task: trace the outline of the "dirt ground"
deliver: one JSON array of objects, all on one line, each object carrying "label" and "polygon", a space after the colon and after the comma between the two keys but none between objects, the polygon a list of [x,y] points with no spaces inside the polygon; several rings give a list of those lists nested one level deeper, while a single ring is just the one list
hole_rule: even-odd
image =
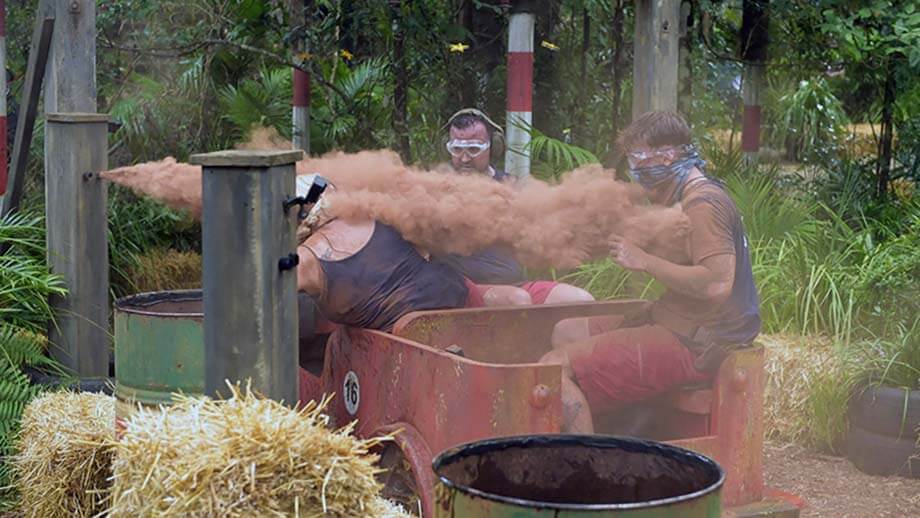
[{"label": "dirt ground", "polygon": [[859,472],[846,458],[825,455],[794,445],[768,443],[765,447],[765,478],[768,485],[797,495],[804,499],[807,506],[800,516],[807,517],[920,517],[920,479],[872,476]]}]

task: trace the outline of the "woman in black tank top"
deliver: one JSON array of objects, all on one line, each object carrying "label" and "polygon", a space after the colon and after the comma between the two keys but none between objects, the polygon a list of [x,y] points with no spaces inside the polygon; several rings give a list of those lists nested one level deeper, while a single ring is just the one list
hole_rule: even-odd
[{"label": "woman in black tank top", "polygon": [[[376,221],[369,239],[359,250],[341,259],[321,258],[315,253],[309,238],[299,249],[301,263],[298,268],[300,289],[312,295],[326,319],[340,324],[371,329],[389,330],[400,317],[409,312],[421,310],[458,308],[466,306],[468,290],[462,276],[447,266],[427,261],[415,248],[390,226]],[[337,230],[348,233],[348,223],[336,221]],[[315,234],[312,239],[327,239],[319,234]],[[329,246],[336,245],[329,239]]]}]

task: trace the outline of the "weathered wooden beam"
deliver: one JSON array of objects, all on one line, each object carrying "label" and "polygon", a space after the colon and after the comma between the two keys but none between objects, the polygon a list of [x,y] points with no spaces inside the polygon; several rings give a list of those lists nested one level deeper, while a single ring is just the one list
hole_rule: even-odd
[{"label": "weathered wooden beam", "polygon": [[284,201],[295,194],[295,162],[304,156],[300,150],[290,151],[227,151],[191,156],[190,163],[202,165],[203,211],[202,227],[205,366],[205,393],[212,396],[228,394],[226,379],[233,383],[251,381],[253,389],[271,398],[294,404],[298,395],[298,307],[295,264],[285,269],[280,261],[296,253],[297,207],[284,211]]},{"label": "weathered wooden beam", "polygon": [[[25,172],[27,167],[35,121],[47,62],[55,23],[54,18],[45,18],[36,23],[29,55],[23,93],[16,130],[7,189],[0,205],[0,217],[18,208],[21,198]],[[8,245],[0,243],[0,254],[4,254]]]},{"label": "weathered wooden beam", "polygon": [[52,42],[52,48],[47,70],[44,94],[45,113],[66,112],[95,113],[97,109],[96,98],[96,26],[95,22],[96,4],[95,0],[42,0],[40,7],[40,12],[57,20],[57,25]]},{"label": "weathered wooden beam", "polygon": [[632,113],[633,120],[647,111],[658,110],[677,111],[677,101],[679,58],[680,0],[635,0],[635,13],[633,108]]},{"label": "weathered wooden beam", "polygon": [[108,290],[109,262],[108,258],[106,204],[107,184],[99,179],[98,173],[107,169],[107,148],[108,116],[94,113],[51,113],[46,116],[45,136],[46,148],[45,180],[48,261],[51,272],[62,276],[69,293],[64,297],[53,297],[50,301],[56,315],[56,321],[49,330],[52,356],[82,378],[104,377],[108,375],[110,343]]}]

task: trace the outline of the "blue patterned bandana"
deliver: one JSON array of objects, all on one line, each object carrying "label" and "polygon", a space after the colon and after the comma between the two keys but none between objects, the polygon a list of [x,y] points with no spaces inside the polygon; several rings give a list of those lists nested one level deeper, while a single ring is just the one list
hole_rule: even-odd
[{"label": "blue patterned bandana", "polygon": [[694,145],[686,145],[683,156],[668,165],[661,165],[646,167],[630,168],[629,173],[631,178],[647,190],[652,190],[666,182],[677,182],[677,196],[679,197],[690,171],[695,168],[704,171],[705,161],[701,159],[697,150]]}]

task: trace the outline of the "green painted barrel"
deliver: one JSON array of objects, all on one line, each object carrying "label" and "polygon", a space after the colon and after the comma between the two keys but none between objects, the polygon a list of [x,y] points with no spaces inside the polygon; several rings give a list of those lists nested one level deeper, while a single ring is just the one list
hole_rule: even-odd
[{"label": "green painted barrel", "polygon": [[462,445],[445,451],[434,460],[433,467],[439,481],[436,491],[435,518],[522,518],[627,517],[636,518],[683,517],[720,517],[720,495],[725,473],[714,461],[689,450],[646,440],[594,435],[543,435],[499,438]]},{"label": "green painted barrel", "polygon": [[198,290],[179,290],[138,294],[116,300],[114,315],[115,327],[116,421],[121,422],[140,404],[146,407],[172,403],[172,393],[201,394],[204,388],[204,356],[202,291]]}]

